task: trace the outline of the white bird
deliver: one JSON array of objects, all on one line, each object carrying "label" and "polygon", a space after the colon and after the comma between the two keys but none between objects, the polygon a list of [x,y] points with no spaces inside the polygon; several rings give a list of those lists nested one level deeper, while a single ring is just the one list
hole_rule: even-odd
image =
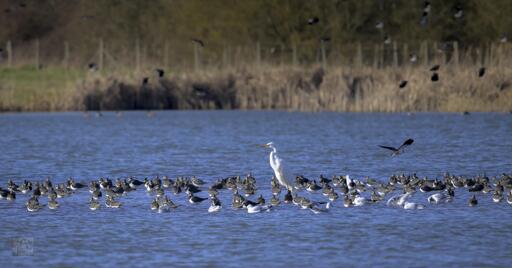
[{"label": "white bird", "polygon": [[252,205],[250,204],[246,206],[247,210],[247,212],[251,214],[254,213],[259,213],[264,211],[268,211],[273,207],[270,205]]},{"label": "white bird", "polygon": [[364,197],[358,196],[356,196],[353,200],[353,205],[356,206],[361,206],[365,205],[367,201]]},{"label": "white bird", "polygon": [[275,176],[279,183],[281,185],[285,187],[292,192],[293,192],[293,188],[290,183],[286,180],[285,175],[283,169],[283,162],[281,158],[277,155],[277,150],[273,142],[270,142],[261,146],[268,148],[269,148],[273,151],[270,152],[269,159],[270,165],[274,172]]},{"label": "white bird", "polygon": [[213,204],[209,207],[208,212],[211,213],[220,211],[222,207],[219,205],[213,205]]},{"label": "white bird", "polygon": [[437,193],[428,197],[427,199],[429,203],[433,203],[435,204],[451,202],[452,201],[452,197],[446,194],[442,193]]},{"label": "white bird", "polygon": [[324,213],[329,211],[331,204],[330,202],[327,202],[325,206],[325,208],[323,208],[312,205],[309,207],[310,211],[311,211],[315,214]]},{"label": "white bird", "polygon": [[392,206],[403,207],[407,199],[412,194],[410,193],[406,193],[404,194],[396,195],[390,198],[387,202],[387,206]]},{"label": "white bird", "polygon": [[424,209],[424,206],[420,204],[417,204],[413,202],[408,202],[406,201],[403,206],[403,208],[407,210],[418,209]]}]

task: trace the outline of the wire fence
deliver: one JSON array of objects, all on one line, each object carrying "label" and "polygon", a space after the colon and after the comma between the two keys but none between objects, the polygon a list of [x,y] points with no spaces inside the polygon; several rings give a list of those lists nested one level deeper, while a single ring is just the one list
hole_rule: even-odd
[{"label": "wire fence", "polygon": [[67,41],[63,41],[61,47],[48,47],[38,39],[30,43],[16,44],[10,41],[6,42],[4,48],[0,50],[0,66],[10,68],[33,64],[37,69],[53,66],[65,68],[86,68],[93,62],[100,70],[108,72],[123,69],[130,69],[136,72],[150,68],[167,68],[191,70],[197,71],[212,68],[226,68],[261,65],[280,65],[300,67],[319,65],[325,68],[342,66],[383,68],[392,67],[404,67],[437,64],[496,66],[511,66],[512,49],[508,43],[489,43],[485,45],[460,47],[457,42],[443,43],[424,41],[414,45],[396,42],[380,43],[359,43],[344,44],[328,41],[287,45],[256,42],[250,45],[235,45],[227,44],[220,47],[211,47],[193,42],[184,47],[173,45],[170,41],[159,44],[149,42],[145,43],[137,39],[122,45],[111,43],[103,39],[98,39],[96,46],[85,49]]}]

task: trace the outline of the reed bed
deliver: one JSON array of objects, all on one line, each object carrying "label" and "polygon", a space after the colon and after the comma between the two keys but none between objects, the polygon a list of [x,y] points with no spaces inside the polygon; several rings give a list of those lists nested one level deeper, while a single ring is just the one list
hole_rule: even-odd
[{"label": "reed bed", "polygon": [[[176,65],[175,69],[163,66],[167,73],[163,78],[157,78],[154,68],[162,67],[162,58],[146,58],[142,62],[137,51],[135,65],[107,59],[99,58],[100,71],[92,72],[86,68],[84,63],[74,66],[67,63],[63,65],[12,66],[0,68],[0,111],[58,111],[81,110],[143,110],[176,109],[272,109],[299,111],[384,112],[414,112],[418,111],[447,112],[477,111],[482,112],[507,112],[512,110],[512,62],[508,60],[512,55],[512,47],[507,44],[491,44],[485,47],[459,49],[457,43],[452,44],[448,50],[440,50],[436,44],[430,47],[424,42],[417,47],[399,46],[395,43],[391,46],[354,44],[352,52],[343,54],[327,50],[322,46],[316,61],[306,61],[298,55],[295,47],[288,53],[265,58],[259,51],[266,51],[258,45],[253,57],[246,53],[244,57],[229,57],[221,62],[200,58],[200,53],[194,55],[193,65]],[[440,64],[439,81],[432,83],[430,65]],[[415,63],[409,61],[410,51],[416,51],[418,59]],[[484,77],[478,77],[478,69],[483,66],[487,67]],[[111,55],[104,50],[102,41],[98,55]],[[408,80],[406,88],[399,88],[400,80]],[[147,85],[142,83],[143,77],[149,77]]]},{"label": "reed bed", "polygon": [[[297,68],[290,66],[263,66],[251,68],[247,66],[239,69],[223,70],[215,70],[176,74],[164,79],[150,78],[148,85],[142,85],[140,79],[128,78],[119,81],[115,76],[91,77],[83,81],[78,87],[72,108],[77,110],[188,109],[273,109],[300,111],[380,112],[407,112],[426,111],[449,112],[475,111],[486,112],[503,112],[512,110],[512,69],[488,69],[484,77],[478,77],[478,66],[441,67],[439,82],[430,81],[431,73],[428,68],[418,67],[376,69],[369,67],[344,68],[340,67],[325,69],[321,67]],[[406,87],[401,89],[398,85],[402,78],[409,81]]]}]

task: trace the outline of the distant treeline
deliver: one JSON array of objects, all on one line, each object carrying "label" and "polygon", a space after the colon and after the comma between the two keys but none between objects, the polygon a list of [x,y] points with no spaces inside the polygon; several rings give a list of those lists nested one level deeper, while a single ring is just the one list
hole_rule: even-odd
[{"label": "distant treeline", "polygon": [[[512,27],[512,2],[508,0],[432,0],[428,1],[416,0],[267,0],[249,1],[227,0],[124,0],[105,0],[101,1],[79,0],[51,0],[23,1],[0,1],[0,48],[0,64],[6,64],[6,43],[10,41],[14,64],[38,63],[42,66],[65,62],[66,66],[84,66],[93,61],[97,63],[101,60],[112,69],[128,65],[133,67],[154,63],[174,68],[190,67],[202,63],[211,65],[242,58],[254,61],[256,57],[272,63],[295,60],[303,64],[314,64],[323,56],[331,59],[344,58],[336,53],[343,55],[357,53],[357,44],[386,44],[386,50],[392,50],[392,43],[408,44],[410,52],[418,52],[421,42],[437,43],[440,49],[450,49],[444,45],[458,42],[460,49],[483,45],[508,39],[508,32]],[[362,47],[364,54],[374,51],[374,45]],[[326,55],[322,55],[320,46],[325,46],[324,51]],[[202,42],[193,44],[192,38]],[[261,55],[255,56],[256,47]]]}]

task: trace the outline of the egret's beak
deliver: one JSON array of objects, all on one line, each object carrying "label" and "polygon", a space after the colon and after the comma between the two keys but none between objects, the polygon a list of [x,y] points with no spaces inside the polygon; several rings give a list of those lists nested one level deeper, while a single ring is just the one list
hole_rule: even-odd
[{"label": "egret's beak", "polygon": [[268,148],[268,145],[266,144],[259,144],[258,146],[265,148]]}]

